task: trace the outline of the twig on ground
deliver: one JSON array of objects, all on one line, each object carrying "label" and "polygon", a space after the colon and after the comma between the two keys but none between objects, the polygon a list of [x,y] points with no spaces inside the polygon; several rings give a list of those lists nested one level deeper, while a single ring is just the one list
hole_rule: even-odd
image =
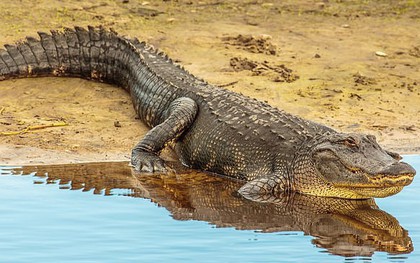
[{"label": "twig on ground", "polygon": [[42,125],[29,126],[19,131],[1,132],[0,131],[0,136],[7,136],[18,135],[30,132],[31,131],[43,129],[47,128],[58,127],[67,126],[70,124],[63,122],[57,122],[59,123],[54,123],[50,124]]}]

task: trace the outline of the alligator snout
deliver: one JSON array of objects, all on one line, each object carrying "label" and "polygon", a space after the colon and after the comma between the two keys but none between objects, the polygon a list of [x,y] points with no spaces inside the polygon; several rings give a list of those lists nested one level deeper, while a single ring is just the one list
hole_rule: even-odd
[{"label": "alligator snout", "polygon": [[394,176],[403,176],[403,175],[412,177],[416,174],[416,170],[410,165],[404,162],[396,162],[388,166],[379,173],[383,175]]},{"label": "alligator snout", "polygon": [[416,171],[412,166],[404,162],[396,162],[386,167],[381,171],[380,171],[379,175],[372,179],[378,183],[383,185],[394,186],[404,186],[408,185],[412,182],[415,175]]}]

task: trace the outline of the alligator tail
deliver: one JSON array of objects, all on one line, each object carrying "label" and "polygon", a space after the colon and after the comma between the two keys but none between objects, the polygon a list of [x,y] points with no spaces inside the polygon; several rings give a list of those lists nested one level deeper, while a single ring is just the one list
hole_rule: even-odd
[{"label": "alligator tail", "polygon": [[4,49],[0,49],[0,80],[29,77],[55,76],[76,77],[114,84],[127,90],[131,95],[134,107],[140,118],[151,127],[158,125],[162,120],[167,108],[178,97],[180,85],[190,85],[190,83],[204,85],[204,81],[199,80],[179,66],[173,63],[166,55],[143,42],[118,36],[116,32],[100,27],[91,27],[86,28],[76,27],[72,29],[67,28],[62,31],[52,31],[48,33],[38,32],[39,38],[28,37],[24,40],[14,45],[5,45]]},{"label": "alligator tail", "polygon": [[[106,30],[101,27],[88,27],[87,30],[81,27],[75,27],[75,29],[66,28],[62,32],[52,30],[51,34],[38,32],[40,39],[29,37],[22,41],[14,45],[5,45],[5,49],[0,49],[0,80],[13,78],[47,76],[58,76],[79,77],[87,79],[93,79],[110,83],[115,83],[127,88],[128,76],[124,76],[123,72],[128,73],[126,69],[129,67],[130,59],[137,50],[129,40],[118,36],[115,32]],[[139,53],[134,55],[137,59],[138,64]]]}]

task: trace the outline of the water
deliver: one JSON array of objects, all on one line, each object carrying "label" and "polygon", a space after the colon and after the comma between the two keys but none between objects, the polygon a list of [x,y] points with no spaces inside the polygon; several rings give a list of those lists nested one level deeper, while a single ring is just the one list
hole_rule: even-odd
[{"label": "water", "polygon": [[[264,203],[253,202],[239,198],[235,192],[240,183],[193,172],[164,176],[133,176],[125,163],[27,167],[0,167],[0,262],[420,262],[420,253],[416,250],[420,244],[420,214],[418,193],[420,186],[417,179],[400,193],[390,198],[367,201],[356,201],[298,196],[281,198]],[[404,159],[420,171],[420,156],[408,156]]]}]

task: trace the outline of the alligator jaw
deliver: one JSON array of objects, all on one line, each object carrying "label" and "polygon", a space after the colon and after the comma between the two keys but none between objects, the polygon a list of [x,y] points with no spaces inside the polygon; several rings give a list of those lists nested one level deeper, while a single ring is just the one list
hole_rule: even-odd
[{"label": "alligator jaw", "polygon": [[398,193],[405,187],[403,186],[399,186],[381,187],[383,188],[375,187],[370,187],[366,186],[362,187],[354,187],[342,186],[338,186],[337,189],[342,192],[343,195],[348,194],[346,198],[357,199],[379,198],[382,198],[397,194]]},{"label": "alligator jaw", "polygon": [[396,162],[383,169],[379,174],[374,175],[360,169],[349,169],[354,174],[365,177],[368,181],[365,183],[358,183],[349,185],[341,183],[335,183],[334,187],[346,192],[353,192],[356,198],[369,198],[376,197],[380,198],[390,196],[396,194],[413,181],[416,171],[408,164],[404,162]]}]

